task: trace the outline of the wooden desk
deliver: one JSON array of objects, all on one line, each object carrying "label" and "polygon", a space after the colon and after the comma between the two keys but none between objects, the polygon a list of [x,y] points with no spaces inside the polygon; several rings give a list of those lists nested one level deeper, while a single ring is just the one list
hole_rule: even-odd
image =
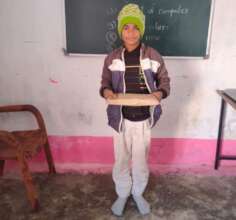
[{"label": "wooden desk", "polygon": [[216,150],[215,163],[215,169],[219,169],[218,168],[220,164],[220,160],[236,160],[236,154],[235,156],[231,155],[221,155],[222,142],[223,134],[223,127],[225,119],[225,115],[226,105],[227,104],[231,105],[236,111],[236,89],[227,89],[225,90],[219,90],[215,91],[221,96],[221,106],[219,122],[218,134]]}]

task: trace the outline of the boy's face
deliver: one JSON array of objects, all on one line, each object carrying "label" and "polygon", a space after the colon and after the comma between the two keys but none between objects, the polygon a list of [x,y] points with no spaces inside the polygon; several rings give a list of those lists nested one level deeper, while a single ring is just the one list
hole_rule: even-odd
[{"label": "boy's face", "polygon": [[124,26],[122,30],[122,39],[125,45],[125,46],[132,47],[139,45],[141,36],[139,30],[136,26],[137,25],[131,24],[128,24],[124,25]]}]

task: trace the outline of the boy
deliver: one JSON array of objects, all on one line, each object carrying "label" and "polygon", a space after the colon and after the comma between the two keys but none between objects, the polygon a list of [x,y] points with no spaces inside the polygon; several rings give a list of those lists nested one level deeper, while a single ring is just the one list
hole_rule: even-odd
[{"label": "boy", "polygon": [[[168,74],[163,60],[161,56],[156,50],[141,43],[141,38],[143,37],[145,28],[145,16],[137,4],[128,4],[123,7],[118,16],[118,32],[123,42],[123,46],[113,51],[105,58],[102,76],[100,94],[106,99],[115,99],[118,93],[131,93],[152,94],[160,101],[169,95],[170,87]],[[114,215],[121,216],[128,198],[131,193],[140,213],[144,215],[150,213],[150,204],[142,197],[148,182],[149,172],[147,162],[147,158],[151,137],[151,128],[155,125],[161,114],[161,106],[159,105],[153,107],[145,106],[136,107],[126,106],[109,105],[107,109],[108,119],[108,124],[115,129],[114,140],[114,146],[115,162],[112,174],[116,190],[118,197],[111,208]],[[132,158],[132,176],[130,175],[129,162]]]}]

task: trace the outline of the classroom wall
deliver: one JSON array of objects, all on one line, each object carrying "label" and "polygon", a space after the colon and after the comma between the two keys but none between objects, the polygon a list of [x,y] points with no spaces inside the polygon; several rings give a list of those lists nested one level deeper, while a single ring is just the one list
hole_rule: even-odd
[{"label": "classroom wall", "polygon": [[[65,56],[63,52],[65,44],[64,0],[39,1],[21,0],[0,0],[0,105],[19,104],[26,103],[35,105],[39,108],[45,119],[52,149],[57,164],[67,164],[70,168],[79,163],[111,164],[113,160],[112,137],[113,130],[107,126],[106,111],[106,103],[98,94],[104,56]],[[211,34],[210,53],[209,59],[164,59],[171,79],[171,96],[162,102],[163,114],[157,126],[153,129],[150,162],[156,164],[213,164],[220,106],[220,99],[214,90],[235,87],[236,83],[235,71],[236,59],[236,16],[235,12],[236,4],[234,0],[217,0],[215,4]],[[20,117],[10,114],[0,114],[1,129],[24,129],[35,126],[29,114],[19,113]],[[225,126],[225,150],[230,153],[236,152],[233,147],[236,143],[236,114],[229,106]]]}]

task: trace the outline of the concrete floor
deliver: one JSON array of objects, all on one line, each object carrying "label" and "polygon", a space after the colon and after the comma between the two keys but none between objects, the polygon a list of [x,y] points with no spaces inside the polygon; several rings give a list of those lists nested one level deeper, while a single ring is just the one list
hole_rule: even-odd
[{"label": "concrete floor", "polygon": [[231,220],[236,219],[236,176],[209,176],[197,174],[167,174],[151,175],[145,196],[152,206],[152,214],[142,217],[138,212],[133,201],[130,198],[123,218],[117,218],[111,215],[110,207],[116,196],[114,190],[114,186],[111,178],[111,174],[89,174],[85,175],[77,174],[58,174],[51,176],[47,174],[34,174],[34,179],[37,185],[40,197],[41,208],[38,213],[34,213],[30,212],[30,207],[25,195],[25,190],[21,181],[17,175],[6,175],[0,179],[0,220],[29,220],[58,220],[62,219],[71,220],[89,220],[95,219],[99,220],[112,219],[128,219],[132,220],[143,219],[174,220],[193,220],[197,219],[202,220],[220,220],[224,219]]}]

